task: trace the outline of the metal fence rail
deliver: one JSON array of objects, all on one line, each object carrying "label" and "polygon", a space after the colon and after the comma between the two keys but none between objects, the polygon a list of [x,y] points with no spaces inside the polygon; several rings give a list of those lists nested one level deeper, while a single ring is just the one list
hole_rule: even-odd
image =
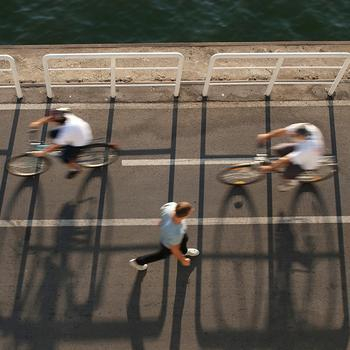
[{"label": "metal fence rail", "polygon": [[[334,52],[322,53],[318,52],[300,53],[289,52],[285,53],[279,52],[277,53],[219,53],[211,56],[207,73],[202,93],[203,97],[207,97],[210,85],[255,85],[266,84],[268,85],[265,92],[265,96],[270,96],[272,89],[275,84],[326,84],[331,85],[327,95],[332,96],[339,83],[348,69],[350,62],[350,53],[344,52]],[[271,69],[273,70],[269,81],[254,81],[250,82],[246,81],[224,82],[211,82],[213,71],[218,70],[231,70],[233,69]],[[335,79],[326,81],[315,80],[301,81],[277,81],[278,75],[281,69],[299,69],[334,69],[339,70]],[[273,66],[244,66],[226,67],[228,66],[215,67],[215,63],[219,60],[236,59],[276,59],[276,64]],[[343,59],[343,64],[340,66],[309,66],[303,65],[283,66],[284,60],[287,59],[316,59],[333,58]]]},{"label": "metal fence rail", "polygon": [[0,61],[5,61],[9,62],[10,66],[10,68],[0,68],[0,72],[11,72],[12,74],[13,79],[14,83],[14,87],[13,85],[8,86],[6,85],[1,86],[1,88],[10,88],[15,87],[17,96],[18,98],[22,98],[23,96],[19,80],[15,61],[13,57],[9,55],[0,55]]},{"label": "metal fence rail", "polygon": [[[43,57],[43,61],[44,73],[47,95],[51,99],[53,96],[52,87],[68,86],[63,84],[52,84],[49,72],[52,71],[63,71],[76,70],[84,71],[88,70],[92,71],[97,70],[110,70],[110,95],[114,98],[116,95],[116,70],[176,70],[176,78],[175,83],[155,83],[133,84],[128,83],[118,84],[118,86],[174,86],[174,96],[178,98],[179,94],[182,74],[183,69],[184,57],[181,53],[175,52],[153,52],[151,53],[137,52],[131,53],[83,53],[61,54],[48,54]],[[116,59],[134,59],[137,58],[177,58],[177,66],[166,67],[162,66],[144,67],[116,67]],[[49,68],[49,61],[58,60],[58,59],[71,60],[109,59],[110,59],[110,67],[93,67],[83,68],[79,67],[75,68]],[[101,84],[97,86],[109,86],[109,85]],[[92,85],[84,85],[88,87]]]}]

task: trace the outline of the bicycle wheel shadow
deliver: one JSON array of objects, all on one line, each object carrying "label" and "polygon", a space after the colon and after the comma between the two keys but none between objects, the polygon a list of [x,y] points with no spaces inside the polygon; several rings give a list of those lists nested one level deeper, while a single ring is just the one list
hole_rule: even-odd
[{"label": "bicycle wheel shadow", "polygon": [[[199,343],[202,348],[220,348],[225,349],[262,347],[266,345],[260,331],[266,310],[266,301],[268,286],[265,278],[266,264],[261,226],[258,222],[251,225],[244,225],[244,234],[238,225],[225,225],[224,217],[236,217],[241,221],[257,216],[257,211],[248,189],[241,186],[234,186],[229,189],[220,207],[218,217],[223,218],[223,222],[215,226],[213,234],[213,242],[212,253],[203,252],[203,256],[197,267],[196,306],[196,330]],[[201,288],[201,280],[206,280],[206,285],[212,286],[209,292]],[[207,325],[205,314],[210,315],[211,325]],[[202,225],[198,230],[204,230]]]},{"label": "bicycle wheel shadow", "polygon": [[[0,240],[1,257],[0,260],[3,266],[9,266],[1,275],[11,285],[15,286],[12,309],[7,319],[3,314],[3,324],[4,334],[10,336],[11,345],[8,343],[9,349],[13,345],[16,349],[28,336],[29,332],[23,325],[23,320],[28,314],[31,307],[31,302],[35,291],[33,287],[38,280],[38,275],[30,273],[39,260],[30,247],[30,241],[33,234],[42,238],[44,237],[44,229],[41,227],[32,227],[32,221],[37,211],[44,215],[46,209],[44,196],[40,182],[38,177],[28,177],[21,180],[6,203],[6,205],[3,215],[3,219],[11,222],[18,213],[27,220],[27,225],[23,227],[16,227],[16,223],[11,227],[2,229]],[[10,266],[8,264],[10,260]]]},{"label": "bicycle wheel shadow", "polygon": [[[17,296],[16,303],[20,297],[23,284],[25,263],[28,255],[30,253],[28,243],[32,230],[31,221],[34,217],[35,210],[44,213],[45,211],[45,200],[40,182],[39,183],[35,177],[26,178],[19,182],[18,186],[14,189],[12,194],[8,201],[2,216],[4,220],[11,222],[13,219],[13,215],[20,210],[22,216],[25,212],[24,211],[23,204],[29,203],[28,211],[24,217],[28,220],[28,224],[25,228],[21,227],[17,228],[15,222],[12,227],[1,229],[0,242],[0,249],[3,253],[0,256],[0,263],[4,263],[3,259],[8,259],[7,255],[4,250],[15,252],[10,259],[15,259],[14,265],[18,262],[19,271],[16,294]],[[38,235],[43,236],[43,229],[40,227],[36,227],[35,230]],[[18,311],[18,305],[16,304],[13,309]],[[14,241],[13,237],[17,237]],[[24,230],[24,237],[22,234]]]},{"label": "bicycle wheel shadow", "polygon": [[[66,305],[66,310],[65,315],[67,319],[86,320],[91,321],[93,312],[99,304],[103,289],[111,252],[104,251],[101,255],[100,247],[101,245],[101,224],[93,225],[88,223],[81,226],[61,227],[57,229],[55,246],[56,252],[60,257],[60,269],[66,271],[67,276],[74,275],[74,284],[71,278],[69,283],[65,285]],[[106,168],[92,170],[85,178],[74,200],[66,203],[63,207],[59,217],[60,219],[73,220],[77,218],[83,222],[85,220],[89,222],[93,219],[102,219],[105,214],[108,215],[108,210],[114,206],[113,196],[108,196],[108,201],[107,206],[105,202],[107,192],[113,193],[112,183],[108,179]],[[110,240],[110,236],[107,228],[103,237],[104,244],[108,245]],[[81,289],[87,290],[85,299],[76,296],[81,293]],[[88,267],[82,275],[82,267],[87,265]],[[100,191],[96,196],[96,188],[100,187]],[[84,280],[89,280],[88,287]],[[77,299],[83,300],[77,303]]]},{"label": "bicycle wheel shadow", "polygon": [[[100,250],[101,230],[101,225],[84,225],[77,227],[73,222],[69,225],[69,220],[75,220],[78,212],[81,220],[102,217],[103,211],[104,195],[106,191],[113,191],[108,182],[105,171],[95,170],[87,175],[74,200],[64,204],[58,216],[58,221],[64,220],[68,225],[59,225],[54,229],[36,231],[27,245],[26,254],[22,256],[22,281],[25,273],[25,284],[21,281],[21,288],[17,287],[14,317],[19,320],[28,316],[21,311],[31,309],[31,317],[35,317],[35,323],[27,320],[26,327],[15,327],[15,341],[17,345],[26,344],[29,348],[51,350],[55,349],[60,339],[68,334],[72,338],[91,337],[91,328],[88,324],[93,324],[93,313],[101,301],[104,283],[111,252],[105,251],[101,254]],[[101,182],[99,197],[86,195],[90,187],[96,188],[96,182]],[[107,337],[111,336],[108,329],[100,331],[102,335],[106,333]],[[106,234],[103,241],[108,245],[110,235]],[[113,200],[111,195],[107,206],[113,207]],[[30,186],[30,181],[26,180],[21,187]],[[26,262],[25,256],[32,252],[31,259]]]},{"label": "bicycle wheel shadow", "polygon": [[[297,190],[290,207],[290,217],[296,220],[302,216],[304,220],[292,225],[290,220],[285,218],[284,213],[280,213],[280,219],[274,231],[274,267],[273,284],[270,326],[275,334],[273,344],[275,348],[296,349],[345,349],[348,341],[348,306],[345,302],[342,278],[341,267],[342,262],[339,254],[337,232],[335,225],[314,222],[312,218],[321,218],[328,217],[327,203],[318,189],[311,184],[303,184]],[[305,218],[305,215],[310,215],[310,219]]]},{"label": "bicycle wheel shadow", "polygon": [[[249,294],[248,290],[255,289],[253,301],[249,301],[246,297],[240,298],[242,302],[238,309],[243,314],[239,317],[242,321],[245,317],[251,327],[255,327],[260,315],[262,311],[263,300],[263,296],[262,292],[264,283],[263,275],[264,265],[260,263],[259,258],[263,251],[262,232],[259,224],[252,224],[250,230],[245,228],[245,236],[249,236],[250,240],[253,244],[241,241],[240,247],[236,245],[232,246],[232,252],[233,264],[227,272],[233,274],[232,282],[239,285],[243,294]],[[247,217],[257,217],[257,210],[247,188],[240,186],[234,186],[227,194],[219,213],[219,217],[228,217],[227,212],[230,211],[233,217],[238,216],[247,215]],[[229,234],[238,234],[232,231],[232,227],[228,227],[224,229],[218,225],[215,231],[214,250],[218,254],[218,258],[216,262],[216,268],[212,270],[212,278],[215,286],[220,286],[228,275],[225,276],[225,268],[220,268],[224,261],[220,257],[220,252],[224,251],[227,243],[225,236]],[[227,321],[227,310],[222,307],[221,303],[217,302],[215,305],[219,327],[229,329],[230,325]],[[213,296],[214,300],[220,300],[221,293],[220,288],[213,288]],[[245,259],[244,255],[249,253],[250,259]],[[249,286],[252,282],[257,287]],[[254,271],[252,275],[250,271]]]}]

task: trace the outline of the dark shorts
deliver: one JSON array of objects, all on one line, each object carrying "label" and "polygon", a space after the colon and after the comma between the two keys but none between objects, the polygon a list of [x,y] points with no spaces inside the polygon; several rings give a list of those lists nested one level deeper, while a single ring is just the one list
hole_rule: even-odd
[{"label": "dark shorts", "polygon": [[302,167],[296,164],[290,163],[289,164],[285,169],[283,176],[284,178],[289,179],[295,179],[297,176],[305,171]]},{"label": "dark shorts", "polygon": [[61,159],[62,159],[64,163],[69,163],[76,160],[81,151],[82,147],[76,147],[68,145],[62,147],[62,152]]},{"label": "dark shorts", "polygon": [[[287,179],[293,179],[297,177],[297,176],[305,171],[300,165],[290,162],[284,171],[283,177]],[[290,153],[294,151],[295,147],[295,143],[283,143],[285,144],[280,144],[273,147],[272,146],[272,150],[280,157],[283,157]]]}]

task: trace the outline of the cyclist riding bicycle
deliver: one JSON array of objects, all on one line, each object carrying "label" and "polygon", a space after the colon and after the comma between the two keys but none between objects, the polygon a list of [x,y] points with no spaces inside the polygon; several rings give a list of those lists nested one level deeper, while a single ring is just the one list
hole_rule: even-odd
[{"label": "cyclist riding bicycle", "polygon": [[292,143],[285,143],[274,146],[272,149],[280,158],[268,165],[261,166],[261,171],[266,172],[271,172],[279,169],[284,168],[283,178],[286,180],[277,188],[281,191],[286,191],[296,186],[298,182],[295,178],[304,171],[316,169],[318,167],[318,163],[324,152],[324,141],[322,133],[315,125],[308,123],[295,123],[283,128],[274,130],[268,133],[258,135],[257,138],[258,143],[261,144],[272,138],[277,137],[288,136],[292,138]]},{"label": "cyclist riding bicycle", "polygon": [[49,115],[31,123],[30,128],[38,128],[44,124],[51,123],[57,124],[59,126],[50,131],[50,136],[53,140],[53,143],[40,152],[36,152],[35,155],[39,157],[43,157],[48,153],[61,149],[63,153],[61,157],[64,163],[66,163],[69,169],[68,173],[66,174],[66,178],[70,179],[76,176],[81,170],[80,166],[76,161],[82,147],[91,143],[92,139],[92,132],[90,126],[87,122],[70,112],[70,109],[64,108],[60,108],[56,109],[50,110]]}]

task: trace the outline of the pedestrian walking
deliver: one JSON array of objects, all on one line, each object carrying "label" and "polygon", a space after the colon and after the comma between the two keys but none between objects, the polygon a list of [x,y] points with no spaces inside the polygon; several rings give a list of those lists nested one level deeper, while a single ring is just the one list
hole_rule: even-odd
[{"label": "pedestrian walking", "polygon": [[189,266],[191,261],[188,257],[198,256],[200,253],[196,248],[187,248],[188,237],[186,231],[187,228],[186,219],[194,210],[189,202],[170,202],[163,205],[160,209],[161,220],[160,221],[160,248],[157,252],[129,260],[130,265],[138,270],[146,270],[149,263],[164,259],[173,254],[183,266]]}]

